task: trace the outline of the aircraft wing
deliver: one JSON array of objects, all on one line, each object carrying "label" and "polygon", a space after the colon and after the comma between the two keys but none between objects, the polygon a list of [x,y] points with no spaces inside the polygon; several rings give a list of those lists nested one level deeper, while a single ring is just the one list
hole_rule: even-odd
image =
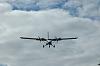
[{"label": "aircraft wing", "polygon": [[73,38],[59,38],[53,39],[49,39],[47,40],[55,41],[66,40],[75,39],[79,38],[77,37]]},{"label": "aircraft wing", "polygon": [[[70,39],[77,39],[78,37],[75,37],[75,38],[61,38],[60,40],[70,40]],[[59,39],[58,39],[59,40]]]},{"label": "aircraft wing", "polygon": [[20,37],[21,39],[25,39],[36,40],[43,41],[47,41],[47,39],[43,38],[32,38],[24,37]]},{"label": "aircraft wing", "polygon": [[29,39],[36,40],[38,38],[33,38],[23,37],[19,37],[22,39]]}]

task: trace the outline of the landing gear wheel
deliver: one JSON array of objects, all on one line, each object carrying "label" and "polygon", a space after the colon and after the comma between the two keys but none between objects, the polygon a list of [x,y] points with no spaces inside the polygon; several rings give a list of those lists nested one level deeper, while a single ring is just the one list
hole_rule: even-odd
[{"label": "landing gear wheel", "polygon": [[49,47],[50,49],[50,44]]},{"label": "landing gear wheel", "polygon": [[55,48],[55,44],[53,47]]},{"label": "landing gear wheel", "polygon": [[43,44],[43,49],[45,47]]}]

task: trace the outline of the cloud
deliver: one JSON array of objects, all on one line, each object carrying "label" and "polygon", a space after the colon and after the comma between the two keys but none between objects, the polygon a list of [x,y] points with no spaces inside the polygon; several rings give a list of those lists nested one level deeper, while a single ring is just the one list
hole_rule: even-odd
[{"label": "cloud", "polygon": [[[39,1],[27,0],[23,1],[19,0],[0,0],[0,61],[1,63],[5,63],[10,66],[34,66],[32,65],[39,66],[84,66],[97,66],[97,65],[99,62],[100,52],[99,54],[100,44],[100,30],[99,15],[97,12],[97,8],[99,8],[99,6],[97,6],[97,1],[99,2],[99,0],[94,1],[91,0],[82,2],[81,0],[67,0],[69,1],[64,0],[60,1],[61,0],[49,0],[45,1],[43,0]],[[74,40],[62,41],[58,43],[54,43],[56,44],[56,48],[53,48],[49,49],[48,47],[42,48],[43,42],[42,45],[37,41],[26,40],[22,40],[19,38],[20,36],[33,37],[38,37],[38,36],[47,38],[47,32],[50,32],[50,38],[54,38],[55,36],[60,37],[80,37],[76,40]],[[33,4],[34,8],[38,8],[36,7],[38,6],[40,10],[36,11],[27,11],[19,9],[12,10],[12,3],[15,7],[15,5],[19,8],[23,8],[24,5],[26,5],[24,9],[30,8],[31,9],[32,9],[30,3]],[[18,4],[22,4],[23,5],[18,5]],[[90,10],[93,9],[93,11]]]},{"label": "cloud", "polygon": [[0,64],[0,66],[7,66],[7,64]]},{"label": "cloud", "polygon": [[84,1],[80,0],[45,0],[47,1],[41,0],[23,0],[25,1],[21,0],[0,0],[1,3],[7,3],[11,5],[13,10],[17,10],[28,11],[37,11],[51,9],[62,9],[68,11],[71,16],[75,16],[84,18],[88,18],[94,20],[99,20],[100,18],[100,13],[99,15],[100,9],[100,1],[98,0],[93,1],[95,0],[87,0],[89,1],[85,0]]},{"label": "cloud", "polygon": [[[19,10],[12,11],[8,11],[4,13],[0,16],[0,26],[1,24],[0,31],[1,31],[0,34],[3,36],[0,36],[0,62],[9,64],[11,66],[34,66],[32,65],[39,66],[63,66],[67,65],[70,66],[76,65],[74,66],[97,66],[99,55],[100,55],[99,50],[99,44],[100,26],[99,28],[100,23],[97,21],[95,21],[95,22],[90,19],[85,18],[75,17],[71,16],[69,13],[64,10],[60,9],[54,9],[50,10],[34,11],[26,12],[28,11],[17,11]],[[22,36],[31,37],[38,37],[36,36],[44,37],[48,37],[46,36],[47,34],[45,33],[49,31],[50,33],[50,38],[54,38],[54,36],[63,37],[74,37],[78,36],[79,37],[78,40],[71,40],[59,42],[58,44],[54,43],[56,44],[56,48],[51,48],[50,50],[47,46],[43,49],[41,44],[40,43],[36,41],[26,40],[22,40],[18,37]],[[43,42],[42,44],[44,44]]]},{"label": "cloud", "polygon": [[28,11],[35,10],[35,11],[47,9],[57,8],[62,7],[62,5],[68,0],[61,0],[63,1],[57,0],[45,0],[47,1],[41,0],[24,0],[26,1],[20,0],[1,0],[1,2],[6,2],[10,4],[11,6],[12,4],[13,10],[24,10]]},{"label": "cloud", "polygon": [[3,12],[7,12],[12,10],[12,7],[7,3],[0,3],[0,14],[5,13]]}]

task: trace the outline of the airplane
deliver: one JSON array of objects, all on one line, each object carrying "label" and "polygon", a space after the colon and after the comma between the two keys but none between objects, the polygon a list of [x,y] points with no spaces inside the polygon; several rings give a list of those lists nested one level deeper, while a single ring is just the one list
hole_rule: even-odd
[{"label": "airplane", "polygon": [[31,38],[25,37],[21,37],[19,38],[23,39],[36,40],[41,42],[42,41],[47,43],[44,45],[43,44],[43,48],[48,45],[50,49],[50,45],[51,46],[55,48],[55,45],[51,44],[56,41],[57,41],[57,42],[62,40],[66,40],[77,39],[79,37],[71,38],[58,38],[56,37],[52,39],[49,38],[49,31],[48,33],[48,38],[40,38],[38,35],[38,38]]}]

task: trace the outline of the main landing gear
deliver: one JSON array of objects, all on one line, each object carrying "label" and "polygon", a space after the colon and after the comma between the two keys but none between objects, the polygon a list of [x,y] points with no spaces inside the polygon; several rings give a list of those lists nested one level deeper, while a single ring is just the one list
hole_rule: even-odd
[{"label": "main landing gear", "polygon": [[43,45],[43,49],[45,46],[46,45]]},{"label": "main landing gear", "polygon": [[55,48],[55,44],[53,47]]},{"label": "main landing gear", "polygon": [[[55,48],[55,45],[51,45],[52,46]],[[43,49],[45,46],[46,45],[43,45]],[[50,44],[49,47],[50,48]]]}]

